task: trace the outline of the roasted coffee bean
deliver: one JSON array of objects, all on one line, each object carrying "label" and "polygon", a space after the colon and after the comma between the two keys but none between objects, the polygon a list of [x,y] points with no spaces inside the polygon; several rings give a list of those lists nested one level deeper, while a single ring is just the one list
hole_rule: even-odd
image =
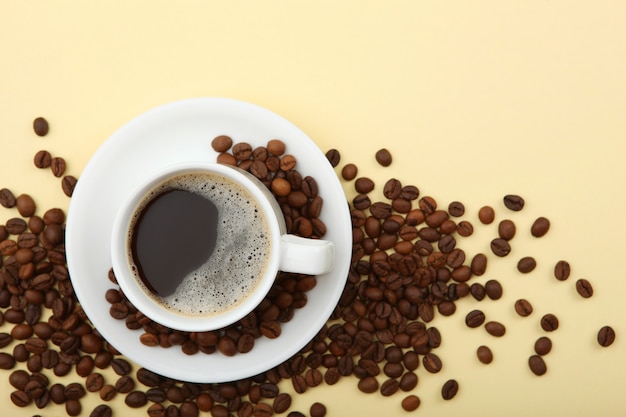
[{"label": "roasted coffee bean", "polygon": [[533,373],[538,376],[544,375],[547,371],[547,367],[545,362],[541,356],[536,354],[530,356],[528,361],[529,367],[532,372]]},{"label": "roasted coffee bean", "polygon": [[467,326],[471,328],[475,328],[481,326],[485,321],[485,315],[482,311],[478,310],[472,310],[466,315],[465,322]]},{"label": "roasted coffee bean", "polygon": [[611,345],[615,341],[616,335],[614,330],[611,326],[605,325],[598,331],[597,337],[597,341],[599,345],[603,347],[607,347]]},{"label": "roasted coffee bean", "polygon": [[46,136],[49,131],[49,124],[47,120],[43,117],[38,117],[34,119],[33,124],[33,129],[36,135],[41,137]]},{"label": "roasted coffee bean", "polygon": [[503,293],[503,290],[501,285],[498,280],[493,279],[492,280],[488,280],[485,284],[486,295],[492,300],[496,300],[500,299]]},{"label": "roasted coffee bean", "polygon": [[28,406],[31,402],[32,401],[31,399],[24,391],[20,390],[15,390],[17,391],[13,391],[10,395],[10,398],[14,405],[18,406],[19,407],[24,407]]},{"label": "roasted coffee bean", "polygon": [[271,155],[276,156],[280,156],[284,154],[286,150],[286,146],[284,142],[281,140],[277,139],[273,139],[268,141],[266,146],[267,150]]},{"label": "roasted coffee bean", "polygon": [[379,202],[375,202],[370,207],[370,212],[375,218],[380,219],[386,219],[392,215],[392,208],[390,204]]},{"label": "roasted coffee bean", "polygon": [[29,338],[33,335],[33,327],[27,324],[20,323],[15,325],[11,331],[11,336],[16,340],[25,340]]},{"label": "roasted coffee bean", "polygon": [[246,142],[240,142],[233,145],[232,150],[232,154],[238,161],[242,161],[247,160],[251,157],[252,153],[252,148],[250,144]]},{"label": "roasted coffee bean", "polygon": [[292,399],[290,394],[286,393],[280,393],[274,398],[272,406],[273,412],[280,414],[285,412],[291,407]]},{"label": "roasted coffee bean", "polygon": [[504,335],[506,331],[506,330],[505,326],[501,323],[496,321],[491,321],[486,323],[485,324],[485,328],[487,332],[491,335],[496,337],[500,337]]},{"label": "roasted coffee bean", "polygon": [[233,142],[232,138],[226,135],[218,135],[220,136],[216,136],[211,142],[211,145],[213,149],[217,152],[225,152],[230,149],[231,145],[232,147]]},{"label": "roasted coffee bean", "polygon": [[510,245],[509,245],[508,241],[505,240],[501,238],[497,238],[493,240],[492,239],[490,246],[493,253],[497,256],[502,257],[506,256],[510,253],[511,249]]},{"label": "roasted coffee bean", "polygon": [[418,396],[411,394],[406,397],[401,401],[401,405],[404,411],[410,412],[415,410],[419,407],[421,402]]},{"label": "roasted coffee bean", "polygon": [[328,150],[325,155],[327,159],[330,163],[332,167],[335,167],[339,165],[341,158],[340,152],[336,149],[332,149]]},{"label": "roasted coffee bean", "polygon": [[576,281],[576,290],[581,297],[585,298],[589,298],[593,296],[593,288],[591,284],[587,279],[581,278]]},{"label": "roasted coffee bean", "polygon": [[62,189],[65,195],[69,197],[71,197],[72,196],[77,183],[77,178],[71,175],[67,175],[63,177],[62,182]]},{"label": "roasted coffee bean", "polygon": [[482,345],[477,348],[477,357],[480,362],[484,364],[488,364],[492,362],[493,360],[493,354],[490,348],[486,346]]},{"label": "roasted coffee bean", "polygon": [[53,159],[52,157],[50,168],[54,176],[59,178],[62,177],[65,172],[66,168],[66,162],[64,158],[60,157],[54,157]]},{"label": "roasted coffee bean", "polygon": [[518,195],[510,194],[503,196],[503,200],[505,207],[513,211],[519,211],[523,209],[525,202],[523,198]]},{"label": "roasted coffee bean", "polygon": [[344,180],[349,181],[353,180],[357,176],[358,172],[358,169],[356,165],[352,163],[347,163],[342,169],[341,174]]},{"label": "roasted coffee bean", "polygon": [[26,385],[29,381],[30,377],[29,373],[23,370],[17,370],[12,372],[9,376],[9,381],[10,385],[19,390],[23,390]]},{"label": "roasted coffee bean", "polygon": [[100,390],[99,394],[100,398],[104,401],[111,401],[116,396],[117,392],[114,386],[110,385],[104,385]]},{"label": "roasted coffee bean", "polygon": [[147,398],[145,393],[140,391],[132,391],[126,395],[124,402],[128,406],[132,408],[138,408],[142,407],[147,404]]},{"label": "roasted coffee bean", "polygon": [[361,177],[356,179],[355,184],[355,189],[358,193],[365,194],[369,193],[370,192],[374,189],[375,185],[373,181],[369,178],[365,177]]},{"label": "roasted coffee bean", "polygon": [[536,261],[533,257],[529,256],[520,259],[517,264],[517,268],[519,272],[523,273],[527,273],[531,272],[535,269],[536,265]]},{"label": "roasted coffee bean", "polygon": [[77,400],[85,396],[86,392],[84,387],[78,383],[71,383],[66,385],[64,389],[64,394],[66,399],[71,400]]},{"label": "roasted coffee bean", "polygon": [[372,376],[369,376],[362,379],[358,382],[358,389],[363,392],[366,393],[372,393],[377,391],[379,387],[379,384],[376,378]]},{"label": "roasted coffee bean", "polygon": [[376,152],[375,157],[376,161],[382,166],[384,167],[388,167],[392,162],[392,158],[391,154],[388,149],[382,148]]},{"label": "roasted coffee bean", "polygon": [[487,257],[481,253],[477,253],[472,259],[470,264],[470,268],[473,275],[480,276],[484,274],[486,270],[487,266]]},{"label": "roasted coffee bean", "polygon": [[402,186],[401,182],[397,179],[391,177],[385,184],[383,188],[383,195],[387,198],[391,200],[398,198],[401,194],[402,190]]},{"label": "roasted coffee bean", "polygon": [[513,239],[516,233],[516,227],[514,222],[508,219],[505,219],[500,222],[498,226],[498,233],[499,237],[507,241]]},{"label": "roasted coffee bean", "polygon": [[15,206],[16,204],[16,199],[12,191],[6,188],[2,188],[1,190],[0,188],[0,205],[1,205],[6,208],[11,208]]},{"label": "roasted coffee bean", "polygon": [[117,375],[123,376],[127,375],[131,372],[132,368],[129,362],[124,359],[120,358],[115,358],[110,363],[113,370]]},{"label": "roasted coffee bean", "polygon": [[12,335],[8,333],[4,332],[2,333],[0,333],[0,348],[3,348],[7,346],[12,343],[13,339]]},{"label": "roasted coffee bean", "polygon": [[87,377],[85,381],[85,387],[87,391],[92,392],[97,392],[101,390],[104,385],[104,378],[101,374],[97,373],[93,373],[88,376]]},{"label": "roasted coffee bean", "polygon": [[464,221],[459,222],[456,228],[457,232],[460,236],[467,237],[472,235],[473,233],[473,225],[468,221],[462,220]]},{"label": "roasted coffee bean", "polygon": [[495,217],[495,213],[494,209],[490,206],[484,206],[479,209],[478,216],[480,222],[484,224],[490,224],[494,221]]},{"label": "roasted coffee bean", "polygon": [[401,376],[399,383],[399,389],[405,392],[408,392],[412,390],[417,386],[418,380],[417,376],[414,372],[408,371]]},{"label": "roasted coffee bean", "polygon": [[[90,414],[89,417],[112,417],[113,413],[111,407],[108,407],[110,406],[104,404],[100,404],[93,409]],[[153,416],[149,413],[149,417],[156,417],[158,416]]]},{"label": "roasted coffee bean", "polygon": [[27,228],[27,224],[24,219],[17,217],[13,217],[15,218],[8,219],[5,226],[6,230],[9,234],[18,235],[24,232]]},{"label": "roasted coffee bean", "polygon": [[441,393],[444,400],[449,400],[455,397],[458,391],[459,387],[458,383],[455,379],[451,379],[447,381],[446,381],[442,387]]},{"label": "roasted coffee bean", "polygon": [[381,384],[380,391],[381,395],[386,396],[390,396],[394,394],[398,391],[399,387],[399,382],[394,378],[390,378],[386,380]]},{"label": "roasted coffee bean", "polygon": [[534,349],[537,354],[542,356],[548,354],[551,350],[552,346],[552,342],[551,341],[548,337],[544,336],[538,338],[535,342]]},{"label": "roasted coffee bean", "polygon": [[126,375],[121,377],[115,382],[114,386],[118,393],[130,393],[135,387],[135,383],[133,378],[128,375]]},{"label": "roasted coffee bean", "polygon": [[559,322],[557,317],[553,314],[549,313],[544,315],[541,319],[540,324],[543,330],[549,332],[556,330],[559,326]]},{"label": "roasted coffee bean", "polygon": [[515,303],[515,310],[517,314],[523,317],[527,317],[528,316],[533,312],[533,308],[529,301],[525,299],[518,299]]},{"label": "roasted coffee bean", "polygon": [[438,373],[442,368],[442,362],[440,358],[435,354],[431,352],[425,354],[422,360],[424,367],[428,372],[433,373]]},{"label": "roasted coffee bean", "polygon": [[216,162],[220,164],[233,166],[237,166],[237,160],[233,155],[223,152],[225,153],[220,153],[216,158]]},{"label": "roasted coffee bean", "polygon": [[437,209],[437,203],[435,199],[429,196],[425,196],[420,199],[418,203],[419,207],[423,212],[426,216],[427,216],[436,211]]},{"label": "roasted coffee bean", "polygon": [[538,217],[533,223],[531,227],[531,232],[532,236],[537,237],[541,237],[545,235],[548,231],[550,227],[550,222],[547,218],[543,217]]},{"label": "roasted coffee bean", "polygon": [[34,159],[34,163],[37,168],[46,168],[50,167],[52,157],[49,151],[45,150],[40,150],[35,154]]},{"label": "roasted coffee bean", "polygon": [[465,207],[463,203],[458,201],[454,201],[449,204],[448,208],[448,212],[451,216],[456,217],[461,217],[465,212]]},{"label": "roasted coffee bean", "polygon": [[371,201],[368,195],[366,194],[359,194],[353,198],[353,205],[356,209],[363,210],[368,209],[371,205]]},{"label": "roasted coffee bean", "polygon": [[569,278],[571,270],[570,264],[567,261],[563,260],[559,260],[555,266],[554,271],[554,275],[557,280],[562,281],[563,281]]}]

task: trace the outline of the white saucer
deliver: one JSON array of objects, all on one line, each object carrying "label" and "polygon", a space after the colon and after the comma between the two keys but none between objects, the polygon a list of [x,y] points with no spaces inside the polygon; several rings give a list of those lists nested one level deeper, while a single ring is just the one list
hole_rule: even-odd
[{"label": "white saucer", "polygon": [[[66,226],[66,241],[67,261],[75,292],[86,314],[104,338],[132,361],[161,375],[184,381],[197,382],[225,382],[253,376],[276,366],[295,354],[311,340],[330,316],[340,297],[347,278],[351,256],[351,226],[346,198],[336,173],[314,142],[290,122],[268,110],[245,102],[220,98],[196,98],[169,103],[147,112],[130,121],[113,134],[95,153],[80,177],[71,199]],[[106,290],[114,287],[106,276],[110,266],[110,236],[113,219],[125,195],[136,186],[140,179],[161,165],[193,160],[214,161],[217,153],[210,146],[211,138],[226,133],[236,141],[246,141],[254,146],[265,145],[268,140],[278,138],[287,144],[287,152],[296,156],[301,174],[313,176],[317,180],[324,203],[322,218],[328,229],[325,239],[333,241],[336,249],[335,265],[330,273],[319,276],[317,286],[308,293],[308,304],[296,312],[292,320],[283,325],[281,336],[275,339],[259,338],[251,352],[228,357],[217,353],[209,355],[200,353],[190,356],[183,354],[179,348],[146,347],[139,342],[140,331],[127,330],[124,322],[109,317],[109,303],[104,299]]]}]

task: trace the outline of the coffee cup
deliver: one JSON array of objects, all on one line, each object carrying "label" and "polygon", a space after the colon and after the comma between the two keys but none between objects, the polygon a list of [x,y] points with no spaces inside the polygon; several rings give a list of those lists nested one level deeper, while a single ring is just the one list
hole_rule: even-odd
[{"label": "coffee cup", "polygon": [[259,305],[269,291],[279,271],[316,275],[327,273],[333,269],[334,249],[331,241],[304,238],[286,233],[284,217],[276,200],[267,187],[252,175],[238,168],[209,162],[188,162],[163,167],[147,177],[123,202],[114,220],[111,243],[111,260],[117,281],[123,293],[136,308],[152,320],[170,328],[183,331],[204,331],[222,328],[237,322]]}]

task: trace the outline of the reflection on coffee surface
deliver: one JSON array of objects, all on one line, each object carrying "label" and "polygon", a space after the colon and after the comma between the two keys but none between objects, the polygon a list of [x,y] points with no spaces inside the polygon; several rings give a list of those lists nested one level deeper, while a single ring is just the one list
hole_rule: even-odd
[{"label": "reflection on coffee surface", "polygon": [[136,209],[129,230],[129,255],[132,267],[137,280],[151,297],[170,310],[189,316],[208,316],[222,313],[239,304],[255,289],[264,274],[270,251],[269,229],[261,209],[254,197],[244,188],[228,179],[211,173],[195,172],[178,175],[168,179],[154,187]]}]

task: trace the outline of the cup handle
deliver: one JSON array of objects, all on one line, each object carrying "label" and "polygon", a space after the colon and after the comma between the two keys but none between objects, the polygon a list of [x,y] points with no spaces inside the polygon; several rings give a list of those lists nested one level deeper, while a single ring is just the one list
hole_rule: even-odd
[{"label": "cup handle", "polygon": [[334,246],[332,242],[324,240],[305,238],[290,234],[285,234],[281,236],[281,257],[279,270],[287,272],[291,272],[312,275],[318,275],[326,273],[332,269],[334,262]]}]

